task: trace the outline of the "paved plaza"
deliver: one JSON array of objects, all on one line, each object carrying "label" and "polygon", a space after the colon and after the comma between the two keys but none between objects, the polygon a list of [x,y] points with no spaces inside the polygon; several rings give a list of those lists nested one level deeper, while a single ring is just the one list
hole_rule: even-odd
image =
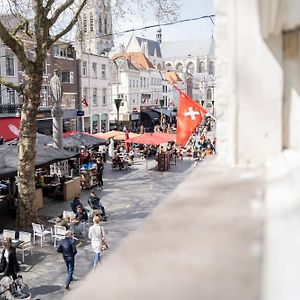
[{"label": "paved plaza", "polygon": [[[176,186],[194,169],[194,161],[186,158],[182,161],[177,161],[177,165],[172,165],[168,171],[164,172],[158,172],[155,167],[157,162],[149,160],[147,169],[145,160],[136,159],[134,164],[130,170],[112,170],[109,162],[105,164],[104,177],[104,190],[95,189],[107,211],[108,221],[103,223],[106,233],[106,239],[110,247],[103,257],[104,261],[106,255],[110,255],[127,235],[131,232],[138,229],[145,217],[152,212],[159,203],[163,201],[166,196],[173,191]],[[27,255],[25,258],[25,264],[21,264],[21,272],[25,281],[29,286],[34,299],[62,299],[63,295],[69,292],[64,290],[64,285],[66,274],[66,268],[63,260],[61,254],[57,253],[49,238],[42,249],[38,243],[34,247],[33,252],[33,256]],[[78,253],[76,259],[74,277],[78,280],[71,283],[71,288],[75,289],[86,274],[92,270],[92,264],[94,255],[87,236],[79,241]],[[53,217],[59,214],[64,210],[70,210],[70,202],[55,201],[51,199],[45,198],[44,208],[39,211],[40,215],[48,217]],[[81,200],[86,207],[88,207],[87,198],[90,191],[82,191],[81,196]]]}]

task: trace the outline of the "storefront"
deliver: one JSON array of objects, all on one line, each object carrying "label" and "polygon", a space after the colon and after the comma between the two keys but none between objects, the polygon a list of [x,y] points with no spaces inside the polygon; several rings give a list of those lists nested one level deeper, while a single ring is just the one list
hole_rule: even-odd
[{"label": "storefront", "polygon": [[131,129],[134,131],[139,131],[140,123],[140,113],[136,112],[132,112],[130,115],[131,125]]}]

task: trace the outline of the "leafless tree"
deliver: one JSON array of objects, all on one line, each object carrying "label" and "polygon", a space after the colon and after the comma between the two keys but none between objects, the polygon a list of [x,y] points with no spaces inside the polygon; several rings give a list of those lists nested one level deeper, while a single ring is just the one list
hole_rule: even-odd
[{"label": "leafless tree", "polygon": [[[31,222],[37,220],[37,211],[34,205],[35,191],[35,169],[34,164],[35,160],[36,130],[36,119],[38,108],[40,104],[40,95],[43,78],[43,69],[46,56],[50,46],[70,32],[76,23],[81,12],[88,0],[1,0],[0,9],[1,14],[0,21],[0,38],[4,44],[14,52],[17,57],[24,74],[24,81],[22,85],[9,82],[4,78],[0,76],[0,83],[6,86],[14,89],[23,95],[23,102],[21,112],[18,164],[18,188],[19,194],[17,223],[20,228],[30,228]],[[157,17],[161,18],[164,13],[172,18],[176,15],[177,5],[177,0],[131,0],[132,3],[138,3],[144,9],[150,6],[156,7],[157,11]],[[122,15],[126,5],[130,10],[130,1],[120,0],[115,0],[117,4],[115,7]],[[29,50],[34,52],[34,55],[29,56]]]}]

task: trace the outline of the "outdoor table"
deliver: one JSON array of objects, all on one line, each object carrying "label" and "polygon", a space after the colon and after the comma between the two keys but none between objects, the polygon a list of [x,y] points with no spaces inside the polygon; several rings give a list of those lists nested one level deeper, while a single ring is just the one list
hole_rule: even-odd
[{"label": "outdoor table", "polygon": [[45,184],[41,187],[43,191],[44,196],[45,195],[49,195],[47,194],[53,193],[56,188],[57,187],[61,185],[61,183],[55,183],[53,184]]},{"label": "outdoor table", "polygon": [[[21,244],[24,242],[24,241],[16,239],[12,239],[12,243],[11,243],[14,248],[16,248]],[[3,235],[4,234],[1,234],[0,243],[3,247],[4,242]]]}]

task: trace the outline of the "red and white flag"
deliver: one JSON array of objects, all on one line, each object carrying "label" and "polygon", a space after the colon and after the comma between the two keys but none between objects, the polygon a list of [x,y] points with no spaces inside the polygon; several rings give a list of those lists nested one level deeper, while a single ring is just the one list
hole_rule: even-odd
[{"label": "red and white flag", "polygon": [[83,97],[82,102],[82,103],[84,107],[88,107],[88,103],[85,97],[84,99]]},{"label": "red and white flag", "polygon": [[184,93],[174,86],[180,93],[179,98],[179,102],[177,114],[177,120],[176,139],[176,143],[181,146],[185,146],[190,137],[192,133],[202,120],[204,116],[207,112],[202,106],[197,103]]},{"label": "red and white flag", "polygon": [[143,106],[146,102],[147,98],[148,97],[143,97],[141,102]]}]

